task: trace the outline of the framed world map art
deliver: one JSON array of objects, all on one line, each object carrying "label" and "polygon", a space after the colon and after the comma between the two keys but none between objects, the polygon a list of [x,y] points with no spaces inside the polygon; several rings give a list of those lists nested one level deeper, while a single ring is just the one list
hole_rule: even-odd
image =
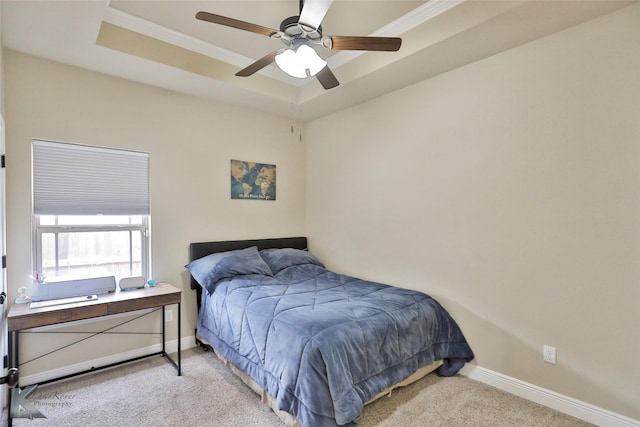
[{"label": "framed world map art", "polygon": [[238,160],[231,160],[230,168],[231,182],[231,199],[276,200],[276,165]]}]

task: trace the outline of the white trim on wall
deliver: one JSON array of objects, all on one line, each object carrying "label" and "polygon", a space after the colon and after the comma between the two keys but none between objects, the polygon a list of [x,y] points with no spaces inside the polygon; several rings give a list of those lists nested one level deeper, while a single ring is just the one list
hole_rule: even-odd
[{"label": "white trim on wall", "polygon": [[496,372],[482,367],[467,364],[459,373],[469,378],[494,387],[512,394],[572,416],[599,426],[616,427],[640,427],[640,420],[635,420],[624,416],[555,392]]},{"label": "white trim on wall", "polygon": [[[558,411],[575,417],[599,426],[616,427],[640,427],[640,421],[632,419],[552,391],[484,368],[468,364],[459,373],[464,376]],[[21,386],[34,384],[88,370],[95,366],[104,366],[138,357],[156,353],[163,349],[160,343],[154,345],[128,352],[122,353],[32,375],[21,378]],[[196,346],[194,336],[181,337],[181,347],[183,351]],[[173,340],[166,343],[167,353],[177,353],[177,340]]]},{"label": "white trim on wall", "polygon": [[[162,351],[162,343],[158,343],[150,346],[101,358],[90,360],[56,369],[41,372],[31,375],[25,376],[20,378],[20,386],[23,387],[28,385],[41,383],[52,379],[61,378],[70,375],[91,370],[95,367],[106,366],[124,361],[157,353]],[[182,351],[195,347],[195,336],[181,337],[181,347]],[[166,341],[165,347],[168,354],[177,352],[177,340]]]}]

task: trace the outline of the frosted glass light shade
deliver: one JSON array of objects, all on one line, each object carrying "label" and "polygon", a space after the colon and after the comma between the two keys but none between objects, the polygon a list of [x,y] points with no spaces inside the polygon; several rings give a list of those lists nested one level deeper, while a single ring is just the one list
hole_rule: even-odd
[{"label": "frosted glass light shade", "polygon": [[288,49],[276,55],[275,61],[279,68],[286,73],[291,76],[299,78],[305,78],[314,76],[326,66],[327,62],[320,58],[314,49],[307,45],[300,45],[296,51]]}]

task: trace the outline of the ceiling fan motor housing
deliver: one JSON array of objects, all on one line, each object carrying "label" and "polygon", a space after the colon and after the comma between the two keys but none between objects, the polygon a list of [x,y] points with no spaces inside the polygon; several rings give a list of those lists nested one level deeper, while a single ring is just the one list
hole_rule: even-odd
[{"label": "ceiling fan motor housing", "polygon": [[[325,16],[333,0],[308,0],[306,6],[304,0],[300,0],[300,15],[286,18],[281,22],[279,30],[207,12],[201,11],[196,14],[196,19],[248,31],[275,39],[279,39],[296,54],[300,54],[300,49],[304,44],[312,50],[317,57],[321,60],[312,45],[321,45],[326,49],[335,50],[398,51],[402,40],[398,37],[323,36],[321,23]],[[279,49],[268,54],[236,73],[237,76],[248,77],[274,62],[286,53],[286,49]],[[339,82],[324,60],[324,67],[313,74],[307,73],[307,76],[315,75],[325,90],[338,86]],[[304,49],[302,57],[306,53]]]},{"label": "ceiling fan motor housing", "polygon": [[322,26],[320,26],[316,29],[299,23],[299,16],[292,16],[283,20],[280,25],[280,31],[291,38],[295,39],[300,38],[308,39],[314,41],[316,41],[322,38]]}]

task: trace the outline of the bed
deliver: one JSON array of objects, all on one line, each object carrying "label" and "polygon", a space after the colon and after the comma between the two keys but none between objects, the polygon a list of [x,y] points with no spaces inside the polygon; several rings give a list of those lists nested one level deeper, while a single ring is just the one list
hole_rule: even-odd
[{"label": "bed", "polygon": [[473,353],[457,324],[440,304],[426,294],[339,274],[325,268],[322,262],[308,251],[306,237],[190,243],[188,269],[191,275],[191,286],[197,294],[198,318],[196,336],[199,342],[211,347],[276,413],[287,425],[318,426],[356,426],[364,405],[384,395],[395,387],[405,385],[435,370],[442,376],[453,376],[465,363],[473,359]]}]

